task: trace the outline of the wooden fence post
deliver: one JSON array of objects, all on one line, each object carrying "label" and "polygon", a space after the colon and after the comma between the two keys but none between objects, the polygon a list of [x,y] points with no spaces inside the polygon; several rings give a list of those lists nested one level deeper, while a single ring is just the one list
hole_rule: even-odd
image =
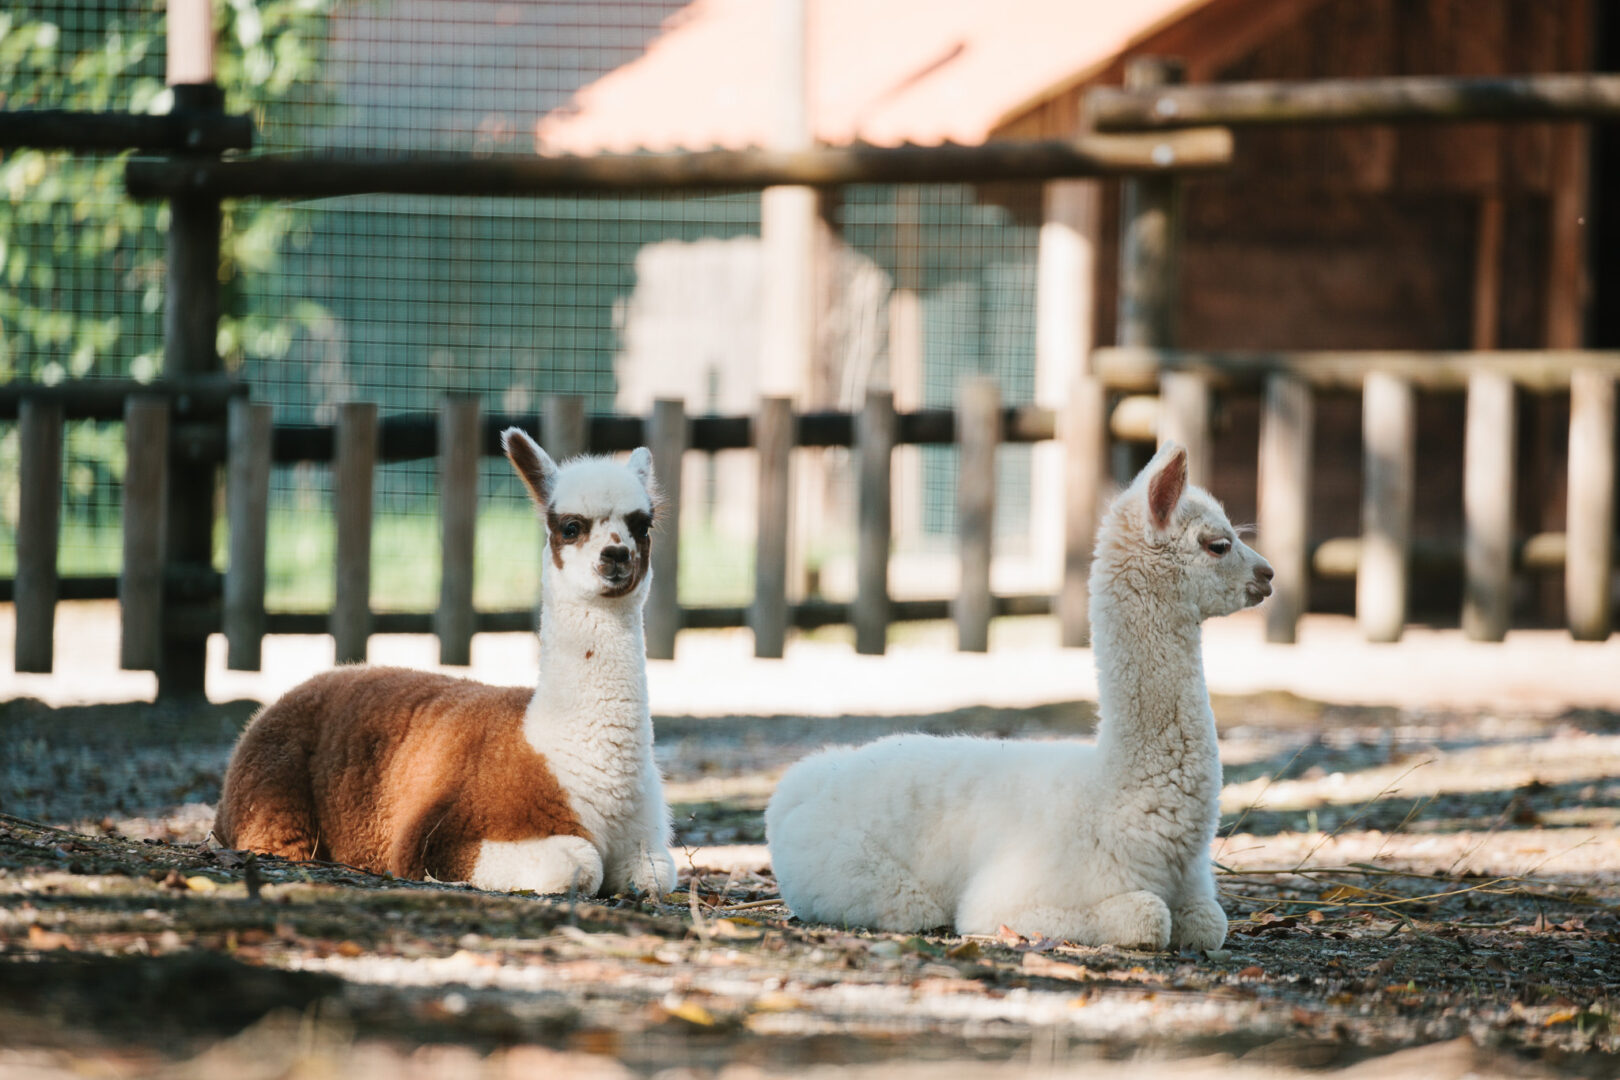
[{"label": "wooden fence post", "polygon": [[1200,375],[1166,371],[1160,377],[1157,443],[1161,446],[1168,442],[1178,443],[1188,451],[1188,483],[1206,485],[1210,472],[1210,431],[1211,393],[1207,381]]},{"label": "wooden fence post", "polygon": [[58,599],[57,557],[59,544],[64,412],[61,404],[24,397],[19,410],[20,473],[15,584],[15,671],[49,674],[53,664],[55,607]]},{"label": "wooden fence post", "polygon": [[1401,638],[1406,617],[1414,474],[1414,394],[1409,380],[1376,370],[1366,376],[1363,395],[1363,448],[1362,539],[1356,585],[1358,621],[1369,642],[1394,642]]},{"label": "wooden fence post", "polygon": [[1507,374],[1479,371],[1469,377],[1464,455],[1465,583],[1462,625],[1467,638],[1480,641],[1504,640],[1512,614],[1516,438],[1516,389]]},{"label": "wooden fence post", "polygon": [[1062,645],[1076,648],[1090,643],[1089,573],[1101,509],[1108,459],[1108,430],[1107,393],[1100,380],[1092,374],[1077,374],[1071,383],[1070,392],[1060,426],[1065,462],[1065,519],[1064,570],[1058,600]]},{"label": "wooden fence post", "polygon": [[856,453],[858,462],[856,591],[852,614],[855,631],[855,647],[858,654],[879,655],[885,653],[890,615],[888,576],[892,531],[891,463],[898,429],[893,394],[889,389],[868,389],[863,409],[856,420]]},{"label": "wooden fence post", "polygon": [[378,444],[378,406],[370,402],[349,402],[341,404],[336,427],[333,470],[333,491],[336,523],[335,594],[330,623],[337,664],[365,662],[372,625],[371,599],[374,478]]},{"label": "wooden fence post", "polygon": [[439,600],[434,623],[440,646],[441,665],[469,665],[474,626],[474,569],[479,466],[482,439],[480,402],[474,397],[446,397],[439,411],[438,448],[441,515],[441,549],[442,571]]},{"label": "wooden fence post", "polygon": [[1314,399],[1309,385],[1288,375],[1274,375],[1267,378],[1259,433],[1259,532],[1264,554],[1275,570],[1274,591],[1265,613],[1266,641],[1291,644],[1297,640],[1299,618],[1308,610],[1309,556],[1309,489],[1312,470],[1312,444],[1314,425]]},{"label": "wooden fence post", "polygon": [[266,557],[269,487],[272,453],[272,407],[240,397],[231,400],[228,413],[226,506],[229,560],[226,576],[223,627],[227,643],[227,668],[234,670],[260,671],[265,620]]},{"label": "wooden fence post", "polygon": [[120,666],[128,670],[156,670],[160,668],[163,633],[163,571],[166,561],[164,545],[169,467],[170,404],[167,398],[155,395],[134,395],[126,399],[124,408],[126,457],[122,513],[123,522],[122,567],[119,582],[121,621]]},{"label": "wooden fence post", "polygon": [[750,623],[755,636],[755,656],[780,659],[784,652],[788,618],[787,591],[787,551],[791,500],[790,469],[791,450],[795,441],[794,418],[790,397],[763,397],[754,425],[754,440],[758,462],[758,523],[755,563],[755,593],[750,612]]},{"label": "wooden fence post", "polygon": [[[543,397],[541,407],[539,442],[556,464],[560,465],[569,459],[587,452],[589,448],[588,425],[584,397],[580,395],[550,394]],[[540,625],[540,608],[543,598],[536,596],[535,625],[537,631]],[[541,559],[547,557],[546,541],[542,533]]]},{"label": "wooden fence post", "polygon": [[1607,639],[1612,625],[1615,493],[1616,409],[1615,379],[1606,373],[1590,370],[1577,370],[1572,373],[1567,522],[1566,605],[1570,630],[1576,641],[1601,641]]},{"label": "wooden fence post", "polygon": [[957,414],[957,439],[960,448],[958,484],[960,583],[953,605],[960,651],[987,652],[993,604],[990,582],[995,514],[995,483],[996,449],[1001,437],[1001,402],[999,385],[993,377],[977,376],[966,380],[959,391]]},{"label": "wooden fence post", "polygon": [[682,468],[689,439],[689,430],[683,401],[679,399],[658,399],[654,403],[645,438],[653,456],[654,475],[662,498],[651,560],[652,578],[644,616],[648,659],[674,659],[677,633],[680,627],[679,584],[679,555],[682,490]]}]

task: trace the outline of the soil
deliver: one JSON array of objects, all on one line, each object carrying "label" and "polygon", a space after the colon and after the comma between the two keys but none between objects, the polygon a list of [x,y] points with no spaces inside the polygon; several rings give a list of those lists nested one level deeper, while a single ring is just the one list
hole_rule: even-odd
[{"label": "soil", "polygon": [[54,707],[23,699],[0,705],[0,1073],[149,1075],[714,1075],[903,1074],[949,1061],[952,1075],[1026,1075],[1032,1066],[1097,1075],[1215,1075],[1284,1075],[1303,1068],[1380,1076],[1616,1075],[1620,1059],[1620,713],[1520,714],[1331,706],[1271,695],[1217,700],[1227,781],[1216,858],[1232,935],[1219,953],[1149,954],[1016,936],[883,935],[795,921],[778,902],[763,843],[762,807],[783,767],[811,749],[907,729],[1041,738],[1086,736],[1095,710],[1089,703],[895,717],[658,717],[654,724],[677,824],[680,891],[666,898],[594,900],[491,894],[465,886],[398,881],[348,867],[247,856],[206,843],[223,765],[253,702],[168,711],[142,705]]}]

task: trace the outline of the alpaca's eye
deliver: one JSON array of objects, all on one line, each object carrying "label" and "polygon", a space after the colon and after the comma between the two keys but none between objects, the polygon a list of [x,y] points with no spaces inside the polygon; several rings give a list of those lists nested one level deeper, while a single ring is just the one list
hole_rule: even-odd
[{"label": "alpaca's eye", "polygon": [[1231,549],[1231,541],[1223,538],[1207,541],[1205,545],[1208,552],[1215,557],[1224,557]]},{"label": "alpaca's eye", "polygon": [[578,522],[574,521],[568,521],[561,526],[561,534],[564,540],[571,541],[578,539],[580,532],[580,526]]},{"label": "alpaca's eye", "polygon": [[627,525],[633,537],[638,540],[642,540],[647,537],[650,526],[650,519],[647,515],[639,513],[632,513],[626,517]]}]

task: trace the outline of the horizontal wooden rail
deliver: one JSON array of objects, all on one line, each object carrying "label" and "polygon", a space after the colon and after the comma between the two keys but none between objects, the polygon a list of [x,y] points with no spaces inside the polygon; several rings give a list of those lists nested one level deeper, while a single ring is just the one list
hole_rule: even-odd
[{"label": "horizontal wooden rail", "polygon": [[1527,390],[1545,393],[1568,389],[1575,370],[1595,370],[1620,378],[1620,351],[1572,350],[1524,350],[1493,352],[1391,351],[1350,351],[1282,352],[1206,351],[1137,348],[1103,348],[1093,354],[1093,370],[1109,389],[1136,393],[1156,391],[1163,371],[1200,374],[1216,389],[1258,389],[1267,376],[1289,374],[1317,390],[1360,391],[1368,372],[1376,371],[1403,378],[1419,391],[1464,391],[1475,373],[1496,373]]},{"label": "horizontal wooden rail", "polygon": [[[789,626],[800,630],[847,624],[851,622],[852,604],[817,599],[788,605]],[[680,612],[681,629],[733,629],[748,626],[749,608],[745,606],[704,606],[681,607]],[[326,634],[329,630],[329,616],[322,612],[272,612],[266,615],[267,634]],[[380,612],[372,614],[372,634],[429,634],[435,629],[433,612]],[[891,600],[890,622],[942,621],[952,618],[950,599]],[[533,609],[480,611],[474,614],[474,626],[477,633],[533,632]],[[999,617],[1049,615],[1054,609],[1051,595],[999,595],[992,599],[993,614]]]},{"label": "horizontal wooden rail", "polygon": [[249,394],[248,384],[229,376],[196,376],[183,380],[161,380],[145,383],[127,379],[91,379],[66,381],[50,385],[26,381],[14,381],[0,385],[0,420],[17,419],[23,398],[61,405],[65,420],[97,420],[120,421],[124,418],[126,399],[138,395],[169,397],[173,414],[178,419],[223,419],[231,399]]},{"label": "horizontal wooden rail", "polygon": [[167,114],[153,115],[110,112],[99,113],[58,110],[32,110],[0,111],[0,150],[27,148],[95,153],[113,153],[130,150],[147,151],[200,151],[251,150],[254,132],[251,115],[223,115],[209,110],[177,109]]},{"label": "horizontal wooden rail", "polygon": [[1099,86],[1085,95],[1084,107],[1097,131],[1148,131],[1216,125],[1232,127],[1366,123],[1401,123],[1481,121],[1620,120],[1620,75],[1547,74],[1497,78],[1414,77],[1202,84],[1135,90]]},{"label": "horizontal wooden rail", "polygon": [[[380,420],[378,462],[394,462],[428,459],[437,455],[437,415],[430,413],[393,415]],[[272,453],[275,463],[331,462],[334,451],[333,425],[288,425],[275,428]],[[690,449],[708,452],[753,448],[751,416],[690,416]],[[795,415],[795,445],[814,447],[852,447],[857,444],[854,414],[827,412]],[[596,453],[627,451],[647,443],[643,419],[635,416],[599,415],[587,418],[588,451]],[[956,441],[955,412],[941,408],[896,415],[898,444],[949,444]],[[1030,405],[1003,409],[1003,442],[1034,443],[1055,438],[1054,411]],[[491,414],[482,425],[482,454],[500,456],[499,433],[509,426],[520,426],[548,445],[543,423],[532,414]]]},{"label": "horizontal wooden rail", "polygon": [[319,155],[273,156],[217,161],[130,160],[125,174],[127,192],[136,199],[155,199],[195,193],[224,198],[317,198],[375,194],[513,197],[663,190],[754,189],[778,185],[829,186],[869,183],[951,183],[1037,180],[1205,170],[1226,166],[1232,158],[1232,136],[1222,129],[1208,129],[1151,135],[1085,135],[1070,140],[1000,141],[971,146],[825,147],[796,151],[754,149],[661,154],[648,153],[550,157],[531,156],[413,155],[370,157]]}]

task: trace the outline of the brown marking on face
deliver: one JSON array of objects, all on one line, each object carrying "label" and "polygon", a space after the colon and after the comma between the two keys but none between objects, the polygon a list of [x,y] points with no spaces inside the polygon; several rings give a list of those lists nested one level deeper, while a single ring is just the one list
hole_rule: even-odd
[{"label": "brown marking on face", "polygon": [[585,659],[588,660],[592,659],[594,655],[594,650],[588,650],[585,654]]},{"label": "brown marking on face", "polygon": [[[565,547],[581,544],[589,540],[592,524],[589,518],[575,514],[560,514],[547,510],[547,525],[548,541],[554,565],[560,570],[563,566],[562,551]],[[574,535],[570,537],[566,535],[572,528]]]},{"label": "brown marking on face", "polygon": [[544,756],[535,752],[523,735],[523,718],[533,690],[488,685],[435,674],[392,668],[340,668],[295,687],[253,721],[232,753],[219,808],[215,833],[233,846],[294,858],[321,857],[403,877],[460,881],[470,877],[484,841],[517,841],[564,834],[589,838]]}]

